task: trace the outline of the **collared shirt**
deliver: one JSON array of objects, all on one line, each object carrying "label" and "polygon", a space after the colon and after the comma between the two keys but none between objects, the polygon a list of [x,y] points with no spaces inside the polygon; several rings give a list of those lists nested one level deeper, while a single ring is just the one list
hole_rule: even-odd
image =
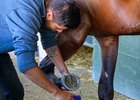
[{"label": "collared shirt", "polygon": [[44,0],[2,0],[2,1],[0,4],[0,53],[8,52],[14,50],[15,54],[17,57],[17,63],[20,71],[23,72],[24,72],[32,68],[37,66],[37,64],[35,60],[35,52],[37,49],[37,43],[38,39],[37,34],[39,32],[41,32],[42,42],[44,48],[47,48],[56,45],[55,34],[57,33],[52,31],[44,29],[42,26],[43,21],[42,18],[46,16],[46,11],[45,7]]}]

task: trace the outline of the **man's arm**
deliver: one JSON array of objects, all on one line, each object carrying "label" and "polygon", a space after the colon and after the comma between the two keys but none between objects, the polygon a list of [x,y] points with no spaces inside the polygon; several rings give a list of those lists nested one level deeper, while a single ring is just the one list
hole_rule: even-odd
[{"label": "man's arm", "polygon": [[46,49],[45,50],[47,53],[49,57],[56,66],[58,70],[59,70],[62,75],[65,75],[69,73],[69,72],[65,64],[60,51],[58,46],[57,45]]},{"label": "man's arm", "polygon": [[58,87],[51,82],[45,75],[38,67],[35,67],[29,70],[24,73],[26,77],[27,77],[32,81],[44,89],[53,94],[56,95],[58,91],[59,92],[60,91]]},{"label": "man's arm", "polygon": [[45,75],[38,67],[35,67],[31,69],[26,71],[24,74],[27,76],[25,77],[29,77],[28,78],[39,86],[51,93],[55,96],[55,100],[73,100],[73,97],[74,95],[66,91],[63,91],[61,90],[56,86],[49,80],[48,79]]}]

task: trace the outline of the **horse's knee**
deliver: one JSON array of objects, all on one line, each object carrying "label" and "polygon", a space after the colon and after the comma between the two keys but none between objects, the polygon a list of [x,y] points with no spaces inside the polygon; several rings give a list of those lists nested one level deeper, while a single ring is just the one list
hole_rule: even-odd
[{"label": "horse's knee", "polygon": [[114,93],[113,84],[110,83],[106,80],[102,80],[104,81],[100,80],[98,88],[99,100],[113,100]]}]

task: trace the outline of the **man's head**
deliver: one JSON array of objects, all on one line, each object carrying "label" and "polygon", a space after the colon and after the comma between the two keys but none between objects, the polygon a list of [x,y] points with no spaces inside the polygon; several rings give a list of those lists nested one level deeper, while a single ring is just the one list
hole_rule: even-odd
[{"label": "man's head", "polygon": [[81,21],[79,8],[77,4],[74,0],[50,0],[50,1],[47,8],[47,12],[46,19],[47,23],[46,23],[49,28],[56,31],[60,32],[68,28],[69,29],[73,29],[77,27],[79,25],[80,21]]}]

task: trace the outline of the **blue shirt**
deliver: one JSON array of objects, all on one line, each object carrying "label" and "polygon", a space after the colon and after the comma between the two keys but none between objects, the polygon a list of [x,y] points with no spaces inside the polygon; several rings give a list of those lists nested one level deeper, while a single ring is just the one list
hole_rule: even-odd
[{"label": "blue shirt", "polygon": [[40,32],[42,40],[43,48],[47,48],[56,45],[55,34],[57,33],[50,30],[48,30],[42,27],[43,21],[43,19],[46,15],[46,11],[45,7],[44,0],[2,0],[2,2],[0,4],[0,53],[8,52],[14,50],[15,54],[17,57],[17,63],[20,71],[23,72],[24,72],[32,68],[37,66],[37,64],[35,60],[35,52],[37,49],[37,39],[38,41],[37,33]]}]

